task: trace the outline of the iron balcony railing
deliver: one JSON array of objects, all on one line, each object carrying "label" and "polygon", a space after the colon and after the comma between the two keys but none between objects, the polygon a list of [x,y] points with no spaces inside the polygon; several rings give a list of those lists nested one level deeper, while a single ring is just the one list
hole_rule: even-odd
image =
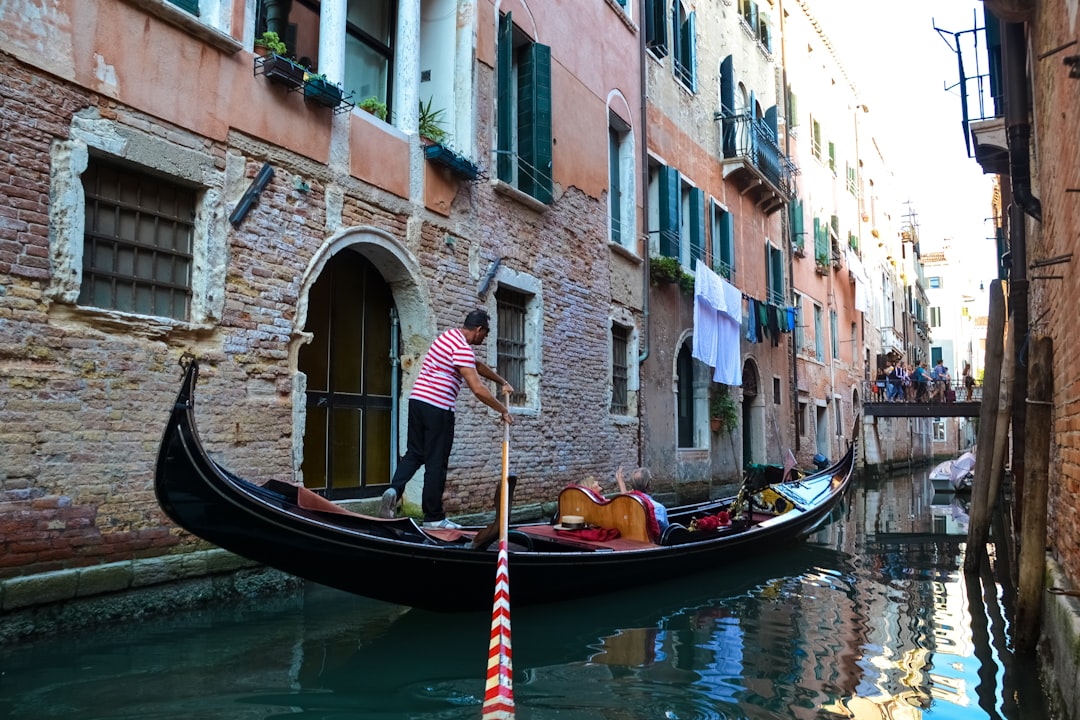
[{"label": "iron balcony railing", "polygon": [[797,167],[781,151],[771,128],[764,122],[748,114],[732,115],[717,113],[714,118],[721,123],[722,141],[722,150],[724,159],[742,159],[751,165],[780,193],[790,199],[796,194],[795,177],[798,173]]}]

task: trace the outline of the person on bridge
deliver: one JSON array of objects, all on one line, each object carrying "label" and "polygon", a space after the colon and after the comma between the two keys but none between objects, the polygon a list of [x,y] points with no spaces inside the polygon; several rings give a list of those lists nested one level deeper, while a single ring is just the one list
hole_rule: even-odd
[{"label": "person on bridge", "polygon": [[912,383],[914,388],[915,398],[915,402],[926,402],[928,399],[928,387],[929,381],[925,367],[925,363],[919,361],[918,365],[912,375]]},{"label": "person on bridge", "polygon": [[964,387],[966,392],[965,401],[971,401],[975,384],[975,380],[972,374],[970,363],[965,362],[963,372],[962,374]]}]

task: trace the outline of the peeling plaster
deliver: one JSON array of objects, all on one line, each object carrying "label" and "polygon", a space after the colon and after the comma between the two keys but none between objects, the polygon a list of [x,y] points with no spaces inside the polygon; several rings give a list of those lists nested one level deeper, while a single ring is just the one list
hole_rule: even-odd
[{"label": "peeling plaster", "polygon": [[95,63],[94,72],[95,77],[102,83],[113,87],[117,87],[117,76],[115,66],[108,64],[102,55],[94,53],[94,59]]}]

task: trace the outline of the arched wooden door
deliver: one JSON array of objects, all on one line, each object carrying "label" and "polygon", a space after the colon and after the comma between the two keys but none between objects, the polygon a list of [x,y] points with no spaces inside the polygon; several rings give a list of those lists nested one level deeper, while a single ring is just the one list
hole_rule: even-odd
[{"label": "arched wooden door", "polygon": [[357,252],[346,250],[335,255],[326,265],[309,293],[306,331],[312,333],[313,341],[300,349],[299,370],[307,375],[306,416],[302,469],[305,485],[334,498],[365,497],[381,492],[390,479],[391,457],[393,379],[391,353],[393,298],[389,287],[373,264]]}]

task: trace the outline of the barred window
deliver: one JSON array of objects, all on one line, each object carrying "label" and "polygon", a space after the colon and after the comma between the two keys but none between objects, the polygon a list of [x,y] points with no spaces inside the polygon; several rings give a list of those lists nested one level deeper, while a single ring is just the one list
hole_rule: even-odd
[{"label": "barred window", "polygon": [[496,292],[497,312],[497,372],[515,388],[510,399],[512,405],[520,406],[524,404],[526,399],[525,384],[526,343],[525,328],[526,311],[529,300],[529,295],[501,286]]},{"label": "barred window", "polygon": [[629,373],[628,350],[630,330],[623,326],[614,323],[611,330],[612,372],[612,397],[610,410],[612,414],[623,415],[628,414],[628,377]]},{"label": "barred window", "polygon": [[82,175],[86,213],[81,293],[77,302],[81,305],[188,320],[190,312],[196,190],[128,167],[91,157],[88,168]]}]

